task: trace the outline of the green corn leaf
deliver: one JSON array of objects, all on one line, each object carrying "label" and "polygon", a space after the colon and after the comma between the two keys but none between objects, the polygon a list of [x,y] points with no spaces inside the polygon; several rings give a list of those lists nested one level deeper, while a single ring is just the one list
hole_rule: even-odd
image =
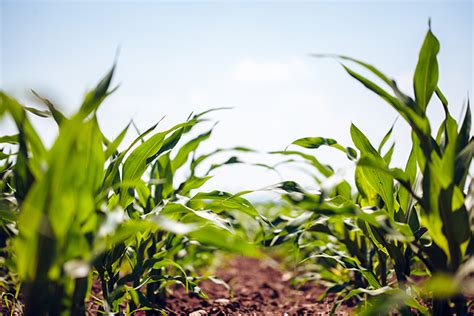
[{"label": "green corn leaf", "polygon": [[14,134],[16,135],[8,135],[0,136],[0,143],[2,143],[17,144],[19,141],[19,134]]},{"label": "green corn leaf", "polygon": [[464,187],[474,155],[474,138],[471,139],[465,148],[462,149],[456,157],[455,162],[455,167],[454,171],[455,175],[455,182],[460,189]]},{"label": "green corn leaf", "polygon": [[221,191],[214,191],[206,193],[202,192],[197,193],[189,202],[191,208],[196,209],[211,209],[217,212],[225,210],[237,210],[242,212],[254,218],[261,217],[259,213],[252,204],[247,200],[239,196],[235,196],[229,193]]},{"label": "green corn leaf", "polygon": [[[370,207],[378,205],[378,196],[377,192],[370,184],[365,175],[361,166],[357,166],[355,172],[355,182],[358,192],[362,199],[359,203],[360,203],[361,207]],[[360,161],[365,158],[362,158],[358,161]]]},{"label": "green corn leaf", "polygon": [[345,268],[353,270],[359,272],[367,281],[371,286],[377,289],[381,287],[380,283],[379,283],[374,274],[370,271],[360,266],[358,262],[354,259],[348,256],[340,255],[331,255],[323,253],[324,254],[313,255],[306,259],[304,261],[316,258],[323,258],[333,260],[338,263]]},{"label": "green corn leaf", "polygon": [[[94,204],[94,194],[98,189],[101,181],[105,159],[102,148],[101,137],[95,119],[85,122],[75,119],[62,124],[58,138],[48,154],[47,165],[47,170],[35,183],[25,199],[18,221],[20,235],[15,241],[15,248],[18,255],[18,271],[25,280],[35,280],[46,277],[44,273],[53,273],[49,276],[57,279],[57,268],[66,257],[57,256],[53,250],[48,250],[47,254],[50,258],[47,264],[41,262],[45,247],[56,247],[57,251],[66,253],[68,232],[72,232],[71,227],[83,224],[93,216]],[[43,245],[41,239],[49,240],[50,246]],[[88,252],[83,249],[84,256]],[[40,256],[34,261],[35,255]]]},{"label": "green corn leaf", "polygon": [[182,195],[188,195],[191,190],[196,189],[200,187],[205,184],[208,180],[212,178],[212,176],[200,177],[193,176],[188,179],[182,183],[180,185],[177,190],[177,194],[178,193]]},{"label": "green corn leaf", "polygon": [[181,167],[182,165],[186,163],[191,152],[195,151],[198,147],[200,143],[208,139],[212,133],[212,129],[202,134],[191,140],[187,143],[181,147],[176,156],[172,161],[172,170],[174,171]]},{"label": "green corn leaf", "polygon": [[107,147],[105,153],[105,157],[108,158],[117,151],[117,150],[119,146],[122,142],[130,126],[130,124],[128,124],[122,131]]},{"label": "green corn leaf", "polygon": [[260,254],[255,245],[247,242],[236,235],[224,230],[211,226],[204,226],[190,233],[190,238],[194,239],[198,241],[203,244],[213,246],[223,250],[241,254],[247,256],[255,257],[259,257]]},{"label": "green corn leaf", "polygon": [[[387,207],[388,212],[393,216],[394,207],[393,186],[393,181],[390,176],[372,168],[364,168],[362,171],[368,182],[372,187],[381,197],[384,201]],[[353,124],[351,126],[351,134],[354,144],[360,151],[362,156],[366,156],[371,158],[384,166],[385,162],[363,133]]]},{"label": "green corn leaf", "polygon": [[157,169],[158,167],[161,183],[157,187],[159,188],[160,192],[161,199],[166,199],[170,198],[174,191],[173,184],[173,174],[170,156],[169,152],[160,157],[157,162]]},{"label": "green corn leaf", "polygon": [[58,126],[64,121],[68,119],[57,109],[57,107],[48,99],[43,97],[33,90],[31,90],[31,91],[35,97],[36,97],[40,100],[48,107],[51,114]]},{"label": "green corn leaf", "polygon": [[383,157],[383,159],[386,163],[388,166],[391,162],[392,156],[395,148],[395,144],[392,144],[392,145],[389,149],[385,154]]},{"label": "green corn leaf", "polygon": [[458,144],[457,145],[457,152],[458,152],[463,149],[462,148],[466,147],[471,137],[471,128],[472,122],[470,104],[469,100],[468,99],[466,111],[459,133],[459,137],[457,140]]},{"label": "green corn leaf", "polygon": [[403,96],[394,83],[391,86],[396,94],[401,98],[401,101],[387,92],[378,85],[347,67],[348,66],[343,65],[346,72],[361,83],[370,90],[378,95],[393,107],[410,125],[415,131],[419,138],[425,142],[428,142],[431,134],[429,122],[422,112],[414,102],[410,102],[410,99],[404,95]]},{"label": "green corn leaf", "polygon": [[448,101],[447,99],[439,88],[440,87],[436,87],[435,92],[437,96],[443,105],[443,106],[446,112],[448,109]]},{"label": "green corn leaf", "polygon": [[401,289],[389,287],[389,286],[374,290],[369,290],[360,288],[353,290],[343,298],[346,300],[355,295],[367,294],[373,297],[367,301],[369,302],[358,310],[357,314],[366,316],[373,315],[386,315],[392,313],[396,310],[401,310],[406,306],[413,308],[423,315],[430,315],[429,309],[421,304],[416,298]]},{"label": "green corn leaf", "polygon": [[398,194],[400,205],[402,209],[405,213],[411,211],[414,201],[410,192],[414,191],[414,186],[417,174],[416,150],[413,146],[405,167],[405,171],[407,184],[410,188],[406,188],[405,186],[400,187]]},{"label": "green corn leaf", "polygon": [[197,157],[193,157],[191,161],[190,167],[191,169],[191,174],[195,174],[196,169],[198,165],[199,165],[207,159],[211,157],[220,153],[227,152],[234,152],[232,151],[242,152],[246,153],[255,152],[255,150],[249,148],[243,147],[232,147],[234,148],[229,148],[225,149],[221,148],[214,151],[210,153],[204,154]]},{"label": "green corn leaf", "polygon": [[147,140],[136,148],[125,161],[123,169],[123,179],[128,180],[135,179],[142,176],[148,165],[156,156],[160,151],[164,143],[165,138],[169,133],[181,128],[190,126],[195,125],[198,121],[191,121],[179,124],[171,128],[166,131],[158,133],[154,135]]},{"label": "green corn leaf", "polygon": [[18,214],[10,207],[5,207],[5,205],[4,201],[0,200],[0,222],[7,223],[13,223],[17,220]]},{"label": "green corn leaf", "polygon": [[45,110],[41,110],[31,107],[24,106],[24,109],[31,113],[35,114],[37,116],[44,118],[50,117],[51,115],[51,113],[49,111]]},{"label": "green corn leaf", "polygon": [[392,86],[392,80],[390,79],[375,67],[367,63],[348,56],[342,55],[338,55],[318,54],[314,54],[311,56],[318,57],[332,57],[336,58],[353,62],[365,68],[370,71],[374,74],[389,86]]},{"label": "green corn leaf", "polygon": [[444,299],[452,297],[460,293],[461,291],[461,285],[457,279],[453,276],[441,273],[439,273],[434,275],[429,279],[425,281],[422,285],[422,289],[425,293],[429,293],[434,297],[440,299]]},{"label": "green corn leaf", "polygon": [[107,96],[114,91],[109,91],[109,89],[113,76],[115,69],[115,63],[107,74],[103,78],[97,85],[94,90],[87,93],[79,111],[78,116],[83,118],[87,116],[91,113],[97,110],[100,105]]},{"label": "green corn leaf", "polygon": [[240,158],[236,156],[232,156],[223,162],[219,163],[212,164],[209,168],[207,172],[206,171],[205,176],[209,175],[213,170],[220,168],[227,165],[242,164],[244,163]]},{"label": "green corn leaf", "polygon": [[114,181],[120,180],[119,176],[119,168],[121,165],[123,160],[128,153],[138,142],[142,140],[156,128],[159,122],[152,126],[144,132],[137,137],[129,146],[114,159],[112,161],[107,170],[102,187],[107,189],[113,186]]},{"label": "green corn leaf", "polygon": [[337,143],[337,141],[331,138],[315,137],[309,137],[305,138],[302,138],[295,141],[292,144],[300,146],[304,148],[316,149],[322,146],[329,146],[337,149],[347,154],[348,158],[352,160],[356,159],[357,157],[355,150],[349,147],[346,148]]},{"label": "green corn leaf", "polygon": [[217,108],[212,108],[208,110],[202,112],[193,116],[194,119],[198,119],[203,116],[207,115],[207,114],[212,112],[224,110],[229,110],[233,108],[231,107],[221,107]]},{"label": "green corn leaf", "polygon": [[456,150],[457,155],[455,159],[455,170],[454,168],[455,179],[454,180],[458,187],[462,189],[465,185],[466,180],[474,154],[474,139],[471,135],[471,114],[470,107],[468,102],[466,113],[461,127],[457,141]]},{"label": "green corn leaf", "polygon": [[315,149],[318,148],[323,145],[328,146],[335,146],[333,147],[337,148],[339,147],[333,145],[337,145],[337,141],[331,138],[315,137],[309,137],[305,138],[301,138],[291,143],[305,148]]},{"label": "green corn leaf", "polygon": [[377,150],[379,153],[380,154],[381,154],[383,147],[390,138],[393,132],[394,127],[397,120],[395,120],[391,127],[385,135],[382,140]]},{"label": "green corn leaf", "polygon": [[0,91],[0,102],[7,111],[12,117],[18,129],[19,130],[23,131],[29,146],[31,146],[31,151],[34,156],[39,159],[44,158],[46,151],[45,147],[42,142],[39,136],[31,124],[26,115],[24,108],[15,100],[9,97],[4,93]]},{"label": "green corn leaf", "polygon": [[310,155],[301,152],[295,151],[273,151],[275,152],[270,152],[271,154],[292,155],[300,156],[301,157],[307,161],[319,172],[326,177],[328,177],[334,174],[333,170],[327,166],[322,164],[318,159]]},{"label": "green corn leaf", "polygon": [[430,29],[427,33],[419,54],[419,57],[414,76],[414,84],[415,98],[417,103],[423,111],[425,111],[430,100],[437,87],[438,79],[438,66],[437,57],[440,47],[439,42]]}]

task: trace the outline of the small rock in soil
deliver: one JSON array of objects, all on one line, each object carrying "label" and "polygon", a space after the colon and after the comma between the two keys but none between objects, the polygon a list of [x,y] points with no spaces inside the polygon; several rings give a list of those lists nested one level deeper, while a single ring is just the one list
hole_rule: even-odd
[{"label": "small rock in soil", "polygon": [[229,299],[222,298],[214,300],[214,303],[221,304],[219,305],[224,305],[224,306],[230,303],[230,300]]},{"label": "small rock in soil", "polygon": [[209,314],[204,310],[197,310],[199,311],[195,311],[189,314],[189,316],[205,316]]}]

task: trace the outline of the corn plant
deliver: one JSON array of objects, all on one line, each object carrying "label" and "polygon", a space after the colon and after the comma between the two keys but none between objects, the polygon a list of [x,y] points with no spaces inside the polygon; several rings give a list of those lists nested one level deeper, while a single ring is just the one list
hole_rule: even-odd
[{"label": "corn plant", "polygon": [[[410,243],[412,252],[417,253],[431,273],[440,273],[455,274],[472,254],[472,232],[465,200],[468,195],[464,192],[474,149],[474,141],[471,135],[471,114],[468,100],[467,109],[463,121],[459,124],[450,114],[447,101],[438,86],[438,64],[436,58],[440,45],[430,28],[423,43],[414,76],[414,100],[401,92],[393,81],[371,66],[362,65],[390,86],[395,96],[391,95],[377,85],[346,67],[347,72],[390,104],[412,127],[412,150],[405,170],[391,169],[369,148],[360,143],[358,147],[364,155],[358,163],[364,174],[372,174],[366,178],[378,195],[382,197],[387,205],[392,203],[390,186],[376,182],[383,177],[396,180],[401,187],[398,198],[399,209],[394,208],[394,215],[400,214],[398,221],[411,224],[410,228],[418,241]],[[437,95],[443,106],[445,117],[435,137],[431,135],[431,125],[425,113],[432,95]],[[434,314],[446,314],[450,308],[446,301],[434,300],[433,305]],[[465,299],[461,295],[453,298],[457,315],[467,313]],[[415,190],[417,173],[418,168],[421,179],[421,190]]]},{"label": "corn plant", "polygon": [[[330,146],[345,153],[349,159],[357,159],[354,190],[346,181],[341,180],[331,167],[322,163],[312,155],[296,151],[274,152],[283,155],[297,156],[314,168],[321,179],[315,177],[321,189],[318,193],[308,193],[296,184],[281,186],[285,190],[284,199],[298,209],[305,211],[300,217],[286,221],[264,239],[270,244],[290,239],[299,244],[308,258],[304,260],[318,260],[321,275],[335,284],[327,292],[337,292],[342,301],[359,295],[385,296],[367,310],[389,311],[392,303],[401,304],[401,313],[409,312],[404,306],[409,306],[426,314],[427,309],[418,302],[421,294],[412,279],[413,275],[423,274],[434,279],[442,275],[450,275],[450,292],[442,294],[441,286],[431,288],[433,297],[432,312],[436,315],[456,314],[463,315],[467,313],[466,300],[460,291],[467,286],[460,275],[466,275],[473,252],[472,206],[465,201],[472,198],[466,191],[470,165],[474,151],[474,141],[471,135],[471,115],[469,102],[462,122],[458,122],[452,117],[445,97],[438,86],[438,61],[439,43],[430,28],[421,47],[413,81],[415,99],[399,90],[396,83],[370,64],[346,56],[332,55],[315,55],[319,57],[333,57],[340,61],[347,73],[392,106],[410,126],[412,131],[412,149],[404,169],[389,167],[395,148],[393,144],[387,151],[382,150],[392,134],[393,126],[376,149],[370,141],[353,123],[350,130],[353,142],[357,150],[342,146],[334,138],[312,137],[296,140],[293,144],[309,149]],[[431,123],[426,114],[426,110],[433,96],[437,96],[443,107],[445,118],[433,137]],[[371,73],[390,89],[392,94],[380,85],[349,68],[348,63],[356,64]],[[353,271],[349,274],[340,272],[330,273],[337,266]]]},{"label": "corn plant", "polygon": [[[49,109],[44,111],[24,106],[4,93],[1,94],[1,114],[10,116],[17,126],[18,134],[3,136],[1,142],[12,144],[2,149],[1,244],[8,274],[19,276],[18,290],[24,295],[25,315],[62,314],[83,315],[93,280],[100,282],[102,291],[102,310],[106,313],[124,312],[131,313],[138,310],[164,310],[166,290],[170,284],[179,283],[201,295],[205,295],[196,285],[199,279],[192,268],[185,268],[179,263],[188,253],[209,252],[219,249],[250,255],[257,255],[255,247],[247,241],[243,233],[235,231],[231,222],[223,216],[228,209],[242,211],[256,219],[260,214],[243,198],[231,198],[227,192],[217,192],[190,194],[210,179],[209,175],[201,177],[196,175],[196,168],[203,159],[195,159],[195,152],[201,142],[210,137],[212,129],[179,146],[181,137],[203,121],[206,112],[192,116],[186,121],[161,132],[154,132],[156,125],[143,132],[124,150],[119,150],[129,125],[113,140],[106,139],[99,127],[96,112],[105,98],[116,89],[110,89],[114,67],[93,90],[87,93],[79,111],[70,118],[61,113],[51,101],[34,93]],[[59,133],[53,146],[48,150],[30,122],[27,113],[53,118],[58,125]],[[191,171],[187,179],[177,185],[174,178],[176,170],[190,165]]]}]

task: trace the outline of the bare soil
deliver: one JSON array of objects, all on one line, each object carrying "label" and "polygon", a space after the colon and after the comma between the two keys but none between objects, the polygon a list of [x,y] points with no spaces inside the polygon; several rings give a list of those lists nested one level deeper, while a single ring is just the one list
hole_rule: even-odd
[{"label": "bare soil", "polygon": [[[209,296],[209,300],[203,299],[193,293],[186,293],[185,288],[174,288],[167,300],[166,308],[170,315],[189,315],[193,316],[216,315],[328,315],[333,305],[333,297],[328,297],[322,302],[317,302],[317,298],[326,291],[325,287],[314,284],[309,284],[297,289],[292,287],[287,273],[283,273],[265,261],[243,257],[235,257],[217,271],[216,275],[231,286],[233,295],[222,285],[218,285],[210,281],[203,281],[200,285]],[[336,315],[349,315],[351,307],[344,305],[338,309]]]},{"label": "bare soil", "polygon": [[[232,288],[231,293],[224,285],[220,285],[208,280],[202,281],[199,285],[208,296],[207,300],[194,293],[187,293],[184,287],[174,286],[167,298],[165,308],[168,315],[188,315],[193,316],[216,315],[328,315],[334,303],[331,295],[322,302],[317,302],[317,298],[327,290],[322,285],[307,283],[304,287],[296,288],[291,286],[291,273],[281,271],[275,262],[244,257],[233,257],[216,271],[216,276],[225,281]],[[86,305],[86,315],[99,315],[103,313],[100,302],[102,298],[102,292],[98,280],[94,279],[90,295]],[[0,301],[0,315],[10,315],[13,306],[13,315],[23,315],[22,296],[14,305],[12,299],[6,307],[4,300]],[[337,311],[336,315],[344,316],[349,315],[352,307],[344,304]],[[136,316],[155,315],[163,315],[159,312],[141,311],[135,313]]]}]

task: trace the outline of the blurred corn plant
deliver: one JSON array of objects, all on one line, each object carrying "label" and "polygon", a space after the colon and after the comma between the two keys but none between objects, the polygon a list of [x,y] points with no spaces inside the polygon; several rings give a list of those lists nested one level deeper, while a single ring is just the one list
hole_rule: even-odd
[{"label": "blurred corn plant", "polygon": [[[246,199],[233,197],[226,192],[192,193],[210,179],[209,172],[204,176],[197,176],[197,166],[209,156],[195,158],[195,151],[201,143],[210,137],[212,129],[183,143],[180,138],[202,122],[209,111],[191,116],[184,122],[161,132],[155,132],[158,123],[142,133],[123,150],[119,149],[129,127],[125,128],[115,139],[110,140],[101,132],[96,115],[97,110],[106,97],[114,91],[110,86],[114,71],[114,66],[93,90],[87,93],[79,111],[70,118],[62,114],[52,102],[33,92],[49,109],[45,111],[23,106],[5,93],[1,93],[1,116],[9,115],[17,127],[18,134],[2,136],[1,167],[0,233],[1,239],[2,274],[13,276],[6,289],[18,298],[18,291],[23,297],[26,315],[64,314],[85,315],[85,299],[94,299],[100,302],[104,313],[132,313],[137,310],[164,311],[167,286],[176,283],[184,284],[187,289],[205,296],[197,285],[198,278],[192,266],[183,267],[180,262],[189,263],[187,256],[213,252],[218,249],[254,256],[258,255],[255,245],[247,241],[244,232],[236,231],[225,213],[230,210],[241,211],[255,219],[260,215]],[[53,118],[60,131],[51,149],[46,148],[26,113]],[[92,282],[100,282],[102,298],[90,297]],[[188,169],[187,177],[180,183],[176,183],[175,174],[179,168]]]},{"label": "blurred corn plant", "polygon": [[[314,156],[297,150],[285,150],[274,154],[296,157],[314,169],[314,177],[320,190],[310,193],[293,182],[285,182],[277,186],[283,193],[283,198],[294,208],[301,211],[297,217],[282,216],[272,219],[275,227],[262,235],[263,244],[270,245],[291,241],[298,245],[307,269],[311,269],[311,263],[316,264],[317,277],[329,281],[327,294],[336,292],[340,303],[354,297],[377,297],[363,305],[363,313],[388,313],[397,305],[402,314],[409,313],[410,308],[426,314],[430,310],[420,303],[423,298],[432,297],[431,311],[434,315],[467,314],[467,303],[464,295],[473,295],[472,291],[473,233],[472,181],[468,189],[469,171],[474,151],[474,141],[471,134],[471,112],[468,100],[466,112],[461,122],[456,121],[449,112],[448,102],[438,86],[438,55],[440,44],[429,28],[420,51],[413,81],[415,99],[399,90],[395,82],[371,65],[347,56],[331,55],[316,55],[316,57],[333,57],[339,61],[347,73],[392,106],[411,128],[412,148],[404,169],[389,167],[395,149],[394,144],[385,149],[393,130],[393,125],[376,148],[354,123],[349,130],[356,149],[342,146],[333,138],[313,137],[298,139],[292,144],[309,149],[329,146],[346,154],[350,160],[355,160],[355,189],[329,166],[322,163]],[[434,136],[426,110],[434,95],[440,100],[445,117]],[[384,84],[385,88],[350,68],[347,64],[354,64],[369,72]],[[419,278],[425,281],[420,285]]]}]

